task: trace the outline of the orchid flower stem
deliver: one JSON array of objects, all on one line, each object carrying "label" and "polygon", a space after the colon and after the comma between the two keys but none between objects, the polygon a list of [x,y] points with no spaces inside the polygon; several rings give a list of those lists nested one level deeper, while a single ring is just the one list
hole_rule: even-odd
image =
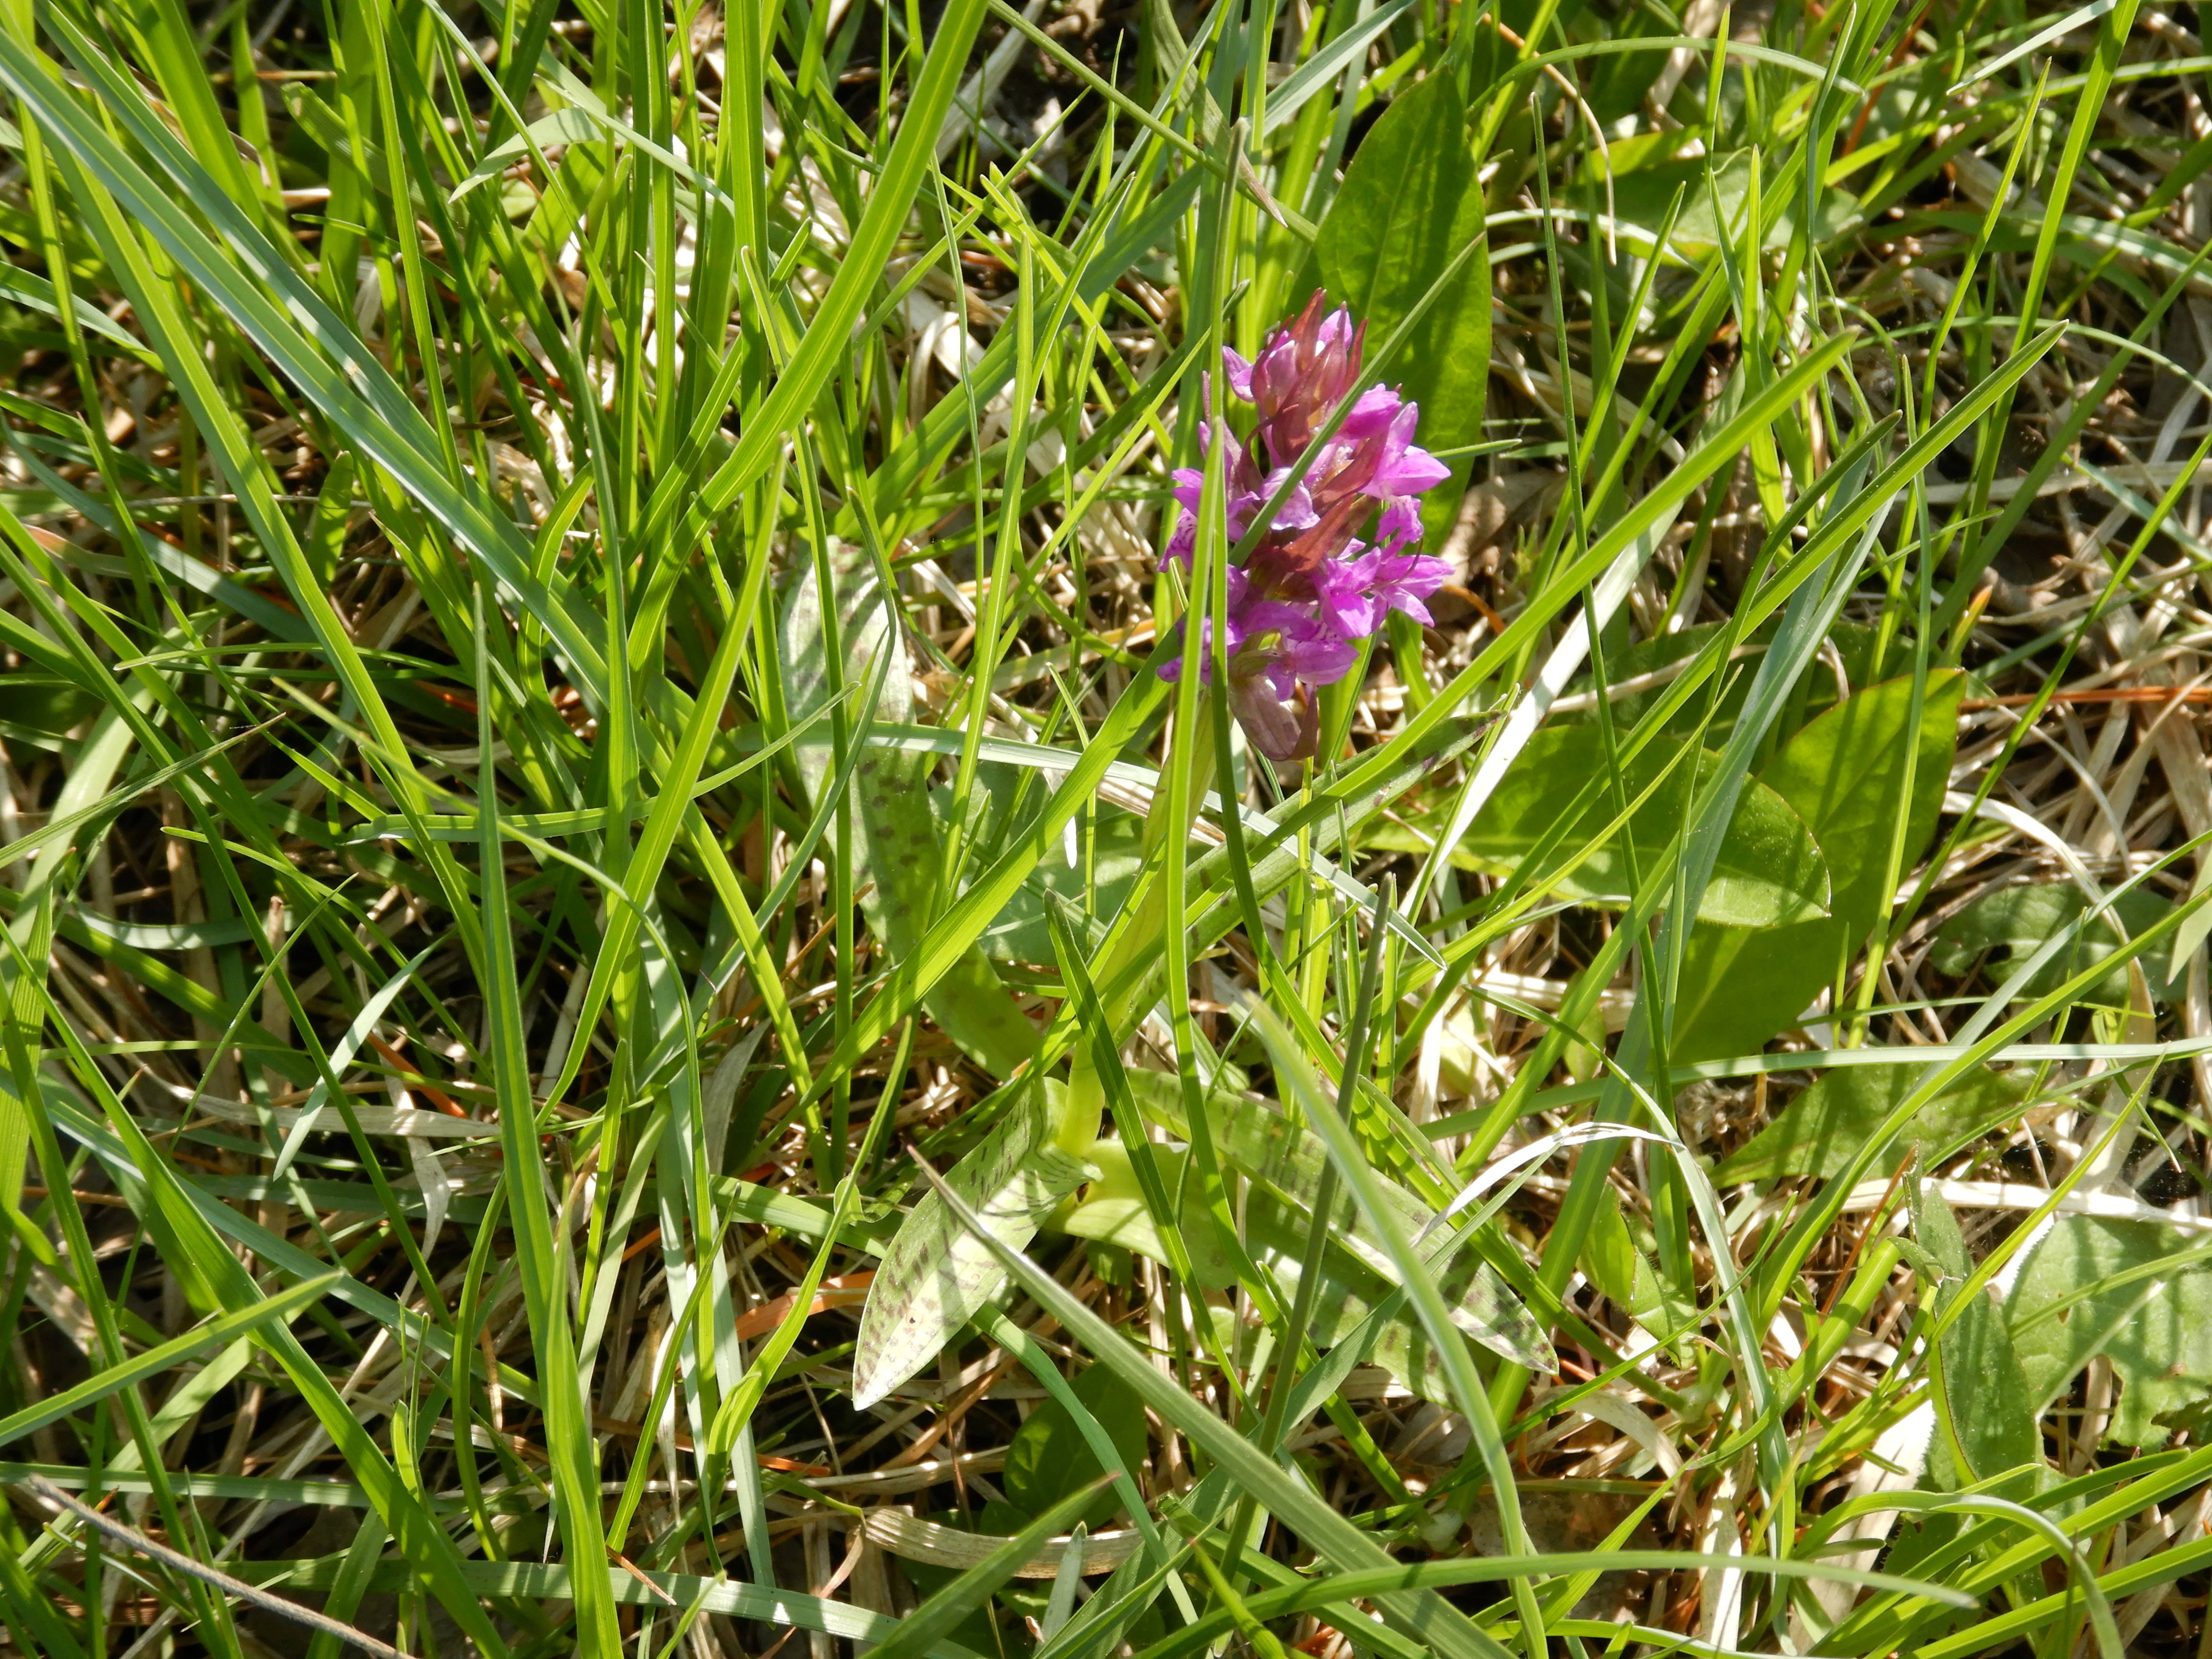
[{"label": "orchid flower stem", "polygon": [[[1196,717],[1188,730],[1173,729],[1166,768],[1178,767],[1187,756],[1194,783],[1182,823],[1176,823],[1165,779],[1154,797],[1144,830],[1145,878],[1130,902],[1136,907],[1127,925],[1092,969],[1099,990],[1102,1015],[1118,1035],[1158,993],[1167,906],[1166,859],[1183,856],[1204,790],[1215,774],[1216,754],[1209,689],[1200,692]],[[1066,1087],[1048,1127],[1052,1145],[1078,1157],[1085,1156],[1097,1139],[1106,1105],[1105,1090],[1090,1043],[1081,1042],[1073,1050]]]}]

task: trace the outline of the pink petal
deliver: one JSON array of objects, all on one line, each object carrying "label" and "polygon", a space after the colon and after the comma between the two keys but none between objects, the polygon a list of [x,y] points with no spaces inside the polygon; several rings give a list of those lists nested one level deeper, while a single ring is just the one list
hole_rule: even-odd
[{"label": "pink petal", "polygon": [[1340,434],[1355,442],[1387,432],[1401,414],[1403,401],[1395,389],[1379,384],[1361,393],[1340,429]]},{"label": "pink petal", "polygon": [[1330,684],[1345,677],[1358,654],[1353,644],[1318,622],[1302,618],[1303,626],[1295,629],[1286,626],[1283,630],[1279,659],[1301,678],[1317,685]]},{"label": "pink petal", "polygon": [[[1312,573],[1311,579],[1323,617],[1340,634],[1353,639],[1364,638],[1380,624],[1380,612],[1369,592],[1382,554],[1368,552],[1326,561]],[[1351,543],[1351,550],[1359,550],[1361,544]]]},{"label": "pink petal", "polygon": [[1254,366],[1231,348],[1224,347],[1224,377],[1236,397],[1250,403],[1254,398],[1253,385]]},{"label": "pink petal", "polygon": [[1185,513],[1180,514],[1158,568],[1164,570],[1172,563],[1189,564],[1194,557],[1196,530],[1196,520],[1194,515]]},{"label": "pink petal", "polygon": [[1424,532],[1417,502],[1410,497],[1395,497],[1386,501],[1378,526],[1377,540],[1386,551],[1396,554],[1407,544],[1419,541]]},{"label": "pink petal", "polygon": [[1347,351],[1354,337],[1355,329],[1348,307],[1340,307],[1322,319],[1317,339],[1319,352],[1322,354]]},{"label": "pink petal", "polygon": [[[1270,526],[1273,530],[1300,530],[1311,527],[1319,519],[1306,481],[1300,480],[1278,511]],[[1267,477],[1260,493],[1261,502],[1271,498],[1290,476],[1290,468],[1286,466],[1276,470]]]},{"label": "pink petal", "polygon": [[1418,422],[1418,405],[1406,403],[1392,420],[1377,466],[1362,488],[1369,495],[1382,499],[1418,495],[1449,477],[1449,469],[1411,441]]}]

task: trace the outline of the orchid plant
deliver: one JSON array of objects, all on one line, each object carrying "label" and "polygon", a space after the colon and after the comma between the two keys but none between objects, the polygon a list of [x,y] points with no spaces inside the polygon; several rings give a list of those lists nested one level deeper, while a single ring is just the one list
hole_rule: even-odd
[{"label": "orchid plant", "polygon": [[[1416,551],[1423,532],[1419,498],[1449,477],[1449,469],[1414,442],[1419,409],[1393,387],[1377,383],[1364,391],[1301,475],[1297,464],[1360,379],[1364,330],[1343,307],[1327,313],[1319,291],[1294,320],[1273,331],[1253,362],[1224,349],[1224,383],[1258,415],[1248,442],[1209,423],[1200,427],[1201,448],[1222,443],[1226,534],[1238,543],[1260,532],[1244,563],[1229,568],[1224,645],[1230,707],[1256,749],[1279,763],[1311,758],[1317,744],[1317,689],[1343,678],[1358,659],[1358,644],[1378,630],[1394,609],[1428,623],[1427,601],[1450,574],[1446,561]],[[1175,473],[1179,513],[1160,568],[1194,564],[1205,471],[1187,467]],[[1200,673],[1212,681],[1212,618],[1201,635]],[[1182,672],[1181,653],[1170,653],[1158,672],[1172,681]]]},{"label": "orchid plant", "polygon": [[[1427,602],[1450,574],[1445,560],[1419,553],[1421,495],[1444,481],[1449,471],[1414,441],[1419,408],[1382,383],[1359,392],[1364,325],[1316,293],[1297,317],[1273,331],[1254,361],[1224,349],[1224,385],[1258,416],[1247,441],[1209,422],[1200,429],[1207,459],[1221,442],[1223,529],[1252,548],[1243,563],[1228,568],[1222,656],[1227,665],[1227,703],[1256,749],[1278,763],[1311,759],[1318,747],[1318,689],[1344,678],[1359,659],[1359,643],[1376,632],[1394,609],[1428,623]],[[1154,888],[1097,970],[1106,1018],[1116,1023],[1150,993],[1166,919],[1163,891]],[[1088,1158],[1096,1145],[1104,1092],[1089,1053],[1079,1048],[1053,1115],[1050,1139],[1066,1154]],[[1194,572],[1206,477],[1202,469],[1179,469],[1175,475],[1179,512],[1161,568]],[[1209,776],[1214,761],[1212,724],[1201,715],[1189,733],[1194,777]],[[1163,793],[1146,828],[1146,854],[1188,829],[1170,821]],[[1213,617],[1201,617],[1200,674],[1212,687]],[[1170,682],[1181,678],[1184,653],[1170,642],[1156,672]],[[1332,432],[1329,423],[1347,399],[1353,400]]]}]

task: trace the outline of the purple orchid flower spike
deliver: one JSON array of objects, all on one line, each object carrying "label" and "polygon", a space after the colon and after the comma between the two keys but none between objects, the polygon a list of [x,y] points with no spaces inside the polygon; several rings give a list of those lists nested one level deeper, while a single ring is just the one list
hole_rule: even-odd
[{"label": "purple orchid flower spike", "polygon": [[[1241,539],[1274,492],[1290,478],[1290,468],[1279,467],[1262,477],[1253,463],[1251,452],[1238,446],[1232,434],[1224,437],[1226,490],[1226,528],[1231,541]],[[1169,559],[1188,562],[1194,547],[1196,516],[1202,499],[1204,474],[1201,469],[1182,468],[1176,470],[1174,495],[1183,510],[1170,546]],[[1306,485],[1300,480],[1270,520],[1278,528],[1293,530],[1310,528],[1320,519]],[[1212,436],[1209,428],[1200,426],[1201,451],[1210,450]]]},{"label": "purple orchid flower spike", "polygon": [[[1224,350],[1223,385],[1258,416],[1249,442],[1224,431],[1224,532],[1232,543],[1260,535],[1243,566],[1230,569],[1229,611],[1224,638],[1230,706],[1255,748],[1279,763],[1310,758],[1318,738],[1317,690],[1343,678],[1358,660],[1358,647],[1395,609],[1427,623],[1427,600],[1451,575],[1447,562],[1411,551],[1422,538],[1420,497],[1449,477],[1449,470],[1414,442],[1419,410],[1395,388],[1376,383],[1364,390],[1301,477],[1297,465],[1339,406],[1359,387],[1364,330],[1343,307],[1328,312],[1318,292],[1295,319],[1273,331],[1253,360]],[[1173,492],[1180,507],[1161,568],[1194,558],[1204,472],[1177,469]],[[1201,672],[1212,682],[1211,618],[1203,621]],[[1181,674],[1182,652],[1174,647],[1158,672],[1172,681]],[[1263,524],[1261,515],[1285,484],[1292,485]],[[1201,453],[1210,453],[1215,431],[1200,426]]]}]

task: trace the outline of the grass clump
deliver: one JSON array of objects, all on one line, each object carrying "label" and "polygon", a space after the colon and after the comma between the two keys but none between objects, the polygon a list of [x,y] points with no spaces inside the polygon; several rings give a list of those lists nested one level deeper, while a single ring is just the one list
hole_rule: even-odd
[{"label": "grass clump", "polygon": [[2193,13],[1870,3],[841,4],[70,3],[0,19],[0,322],[11,367],[0,396],[0,1623],[14,1651],[70,1659],[368,1653],[1262,1655],[2203,1653],[2212,1516],[2206,703],[2212,144]]}]

